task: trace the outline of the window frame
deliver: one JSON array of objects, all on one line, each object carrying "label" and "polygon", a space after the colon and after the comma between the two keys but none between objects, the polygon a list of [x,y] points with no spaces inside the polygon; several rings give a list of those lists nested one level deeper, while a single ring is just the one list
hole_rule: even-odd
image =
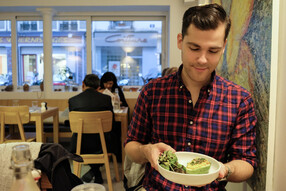
[{"label": "window frame", "polygon": [[[92,55],[91,51],[92,47],[92,28],[91,30],[92,21],[108,20],[112,21],[121,20],[136,20],[140,21],[151,20],[162,20],[162,38],[161,65],[163,69],[169,65],[169,59],[167,53],[169,50],[168,44],[169,28],[169,11],[155,12],[151,11],[151,12],[142,11],[136,12],[114,12],[110,11],[102,12],[61,12],[57,13],[52,17],[52,21],[57,20],[86,20],[86,72],[87,74],[92,72]],[[17,21],[21,21],[28,20],[28,21],[39,20],[43,21],[43,26],[44,24],[43,17],[40,12],[20,12],[18,13],[13,13],[6,15],[0,15],[0,20],[10,20],[11,22],[11,38],[12,60],[12,71],[13,75],[12,78],[14,89],[13,91],[17,91],[22,92],[22,86],[18,86],[18,64],[19,60],[17,54],[18,54],[17,49],[18,48],[17,41]],[[53,77],[49,72],[45,72],[45,76],[44,79]],[[35,85],[30,89],[36,89],[36,91],[40,91],[39,86]],[[51,93],[45,90],[44,95],[50,97]],[[68,92],[56,92],[59,93],[64,93],[68,96]],[[5,86],[0,87],[2,90]]]}]

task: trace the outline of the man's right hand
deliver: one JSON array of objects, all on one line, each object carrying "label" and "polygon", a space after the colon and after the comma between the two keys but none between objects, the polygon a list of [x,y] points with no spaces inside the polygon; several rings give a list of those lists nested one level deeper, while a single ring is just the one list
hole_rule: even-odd
[{"label": "man's right hand", "polygon": [[142,145],[139,146],[140,150],[145,157],[147,161],[149,161],[152,167],[156,169],[158,172],[158,159],[161,153],[162,153],[167,150],[169,150],[173,152],[176,152],[172,147],[164,143],[158,143],[154,144],[150,144]]}]

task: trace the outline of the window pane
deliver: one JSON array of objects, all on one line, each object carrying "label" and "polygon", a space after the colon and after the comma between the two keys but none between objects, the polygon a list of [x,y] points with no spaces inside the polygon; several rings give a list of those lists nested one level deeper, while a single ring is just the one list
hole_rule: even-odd
[{"label": "window pane", "polygon": [[[71,91],[73,87],[81,85],[86,73],[86,27],[84,28],[86,22],[73,20],[74,21],[53,21],[53,26],[60,26],[53,28],[53,79],[54,89],[62,89],[61,86],[65,86],[65,91]],[[85,23],[80,25],[77,23],[81,23],[83,22]]]},{"label": "window pane", "polygon": [[44,67],[43,58],[43,32],[38,30],[38,25],[42,25],[42,21],[17,21],[17,35],[18,41],[17,39],[18,45],[17,43],[18,49],[18,85],[22,85],[27,84],[31,86],[35,85],[39,85],[43,80]]},{"label": "window pane", "polygon": [[5,20],[0,20],[0,24],[1,28],[0,33],[0,86],[12,85],[12,68],[11,49],[11,31],[9,30],[8,29],[11,24],[11,21]]},{"label": "window pane", "polygon": [[151,79],[156,78],[161,74],[161,52],[162,41],[161,37],[162,31],[162,21],[92,21],[92,72],[100,76],[107,71],[113,72],[118,78],[119,85],[143,85]]}]

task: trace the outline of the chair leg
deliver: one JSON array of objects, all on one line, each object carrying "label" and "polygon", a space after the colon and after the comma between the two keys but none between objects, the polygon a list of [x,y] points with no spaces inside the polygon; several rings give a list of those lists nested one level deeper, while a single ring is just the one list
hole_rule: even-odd
[{"label": "chair leg", "polygon": [[73,161],[73,164],[74,174],[80,178],[81,172],[81,164],[79,162]]},{"label": "chair leg", "polygon": [[112,180],[111,178],[110,167],[108,159],[108,156],[106,160],[105,158],[105,164],[106,174],[107,180],[109,191],[113,191]]},{"label": "chair leg", "polygon": [[116,155],[112,154],[111,154],[113,162],[114,169],[115,173],[115,178],[118,183],[120,180],[119,176],[118,165],[116,157]]}]

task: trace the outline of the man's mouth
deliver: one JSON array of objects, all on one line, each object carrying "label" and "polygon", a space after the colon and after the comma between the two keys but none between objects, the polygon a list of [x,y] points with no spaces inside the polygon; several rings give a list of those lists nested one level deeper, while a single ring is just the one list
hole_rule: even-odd
[{"label": "man's mouth", "polygon": [[198,67],[194,67],[195,69],[196,70],[200,72],[202,72],[208,69],[204,67],[205,68]]}]

